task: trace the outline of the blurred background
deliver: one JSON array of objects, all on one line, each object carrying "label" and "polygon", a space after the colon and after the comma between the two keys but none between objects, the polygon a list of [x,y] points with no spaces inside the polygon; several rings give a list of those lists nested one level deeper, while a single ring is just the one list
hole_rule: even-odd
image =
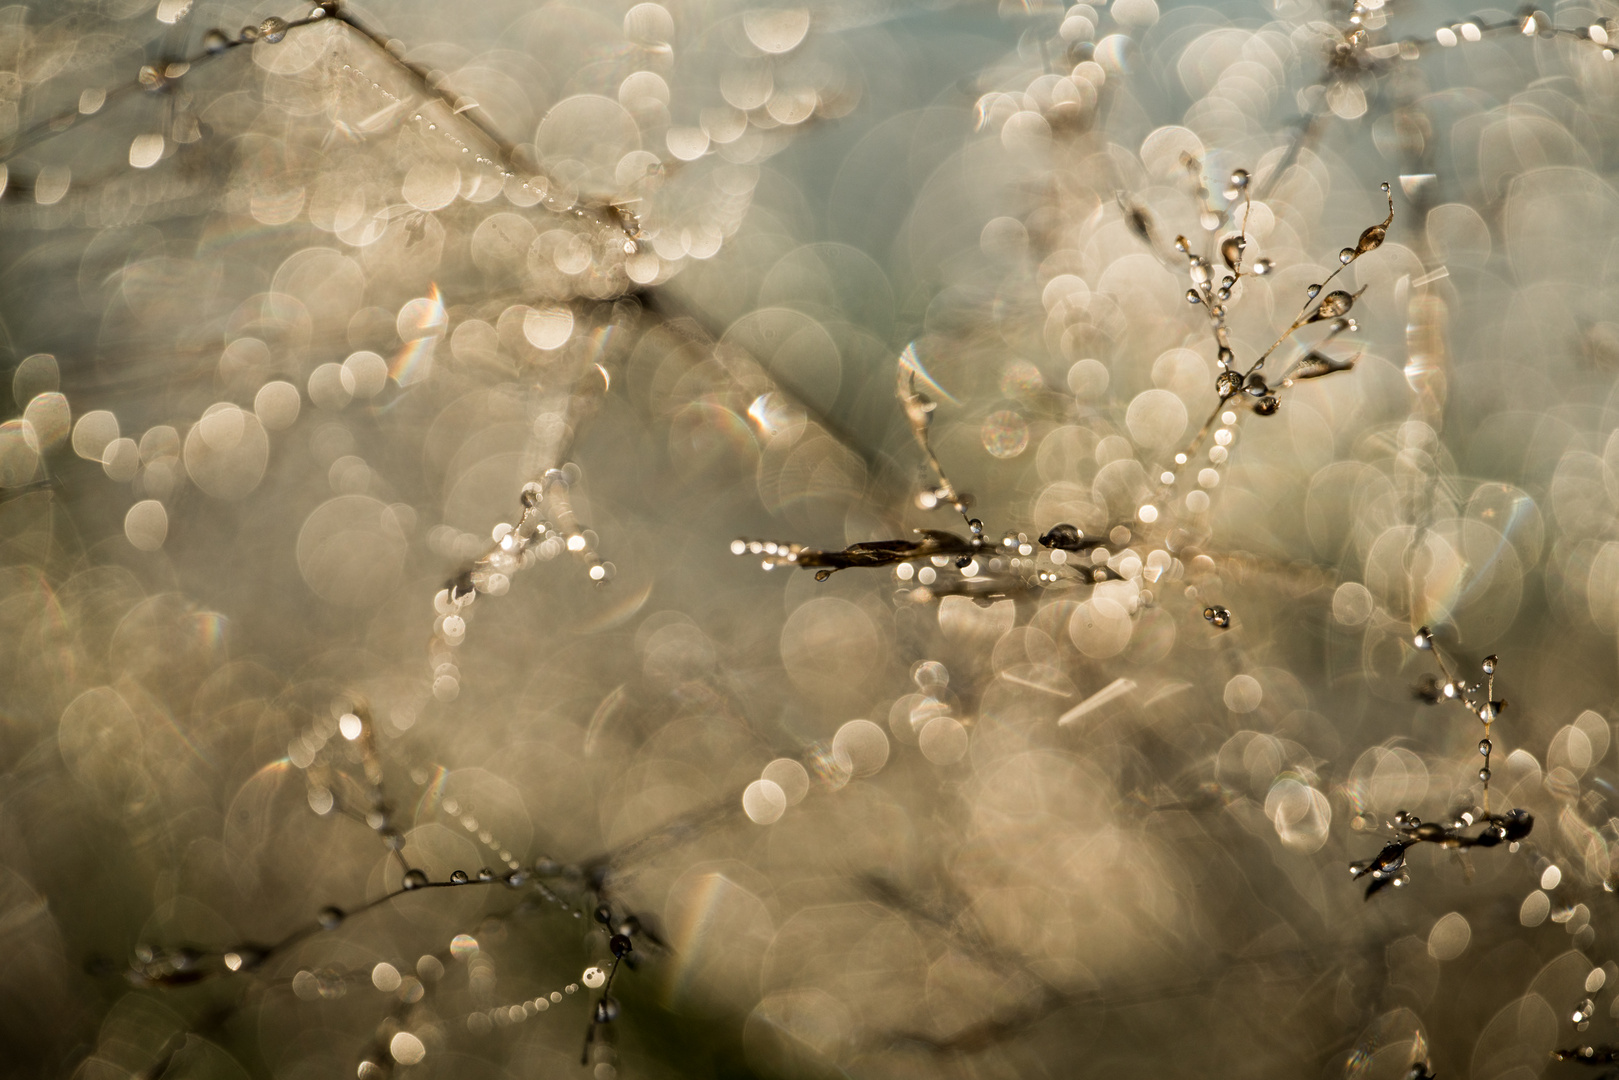
[{"label": "blurred background", "polygon": [[[250,6],[230,0],[75,0],[0,8],[0,850],[0,1044],[15,1077],[1035,1076],[1160,1071],[1227,1077],[1556,1077],[1552,1050],[1618,1044],[1616,634],[1619,629],[1619,107],[1613,3],[1583,0],[1507,13],[1427,0],[1250,3],[624,2]],[[1419,843],[1376,896],[1346,870],[1390,841],[1397,811],[1435,820],[1512,808],[1535,815],[1527,841],[1471,850]],[[938,488],[969,493],[987,545],[966,564],[922,553],[817,579],[787,555],[969,527]],[[1285,335],[1263,370],[1277,407],[1221,396],[1209,309],[1226,275],[1225,334],[1240,374]],[[1489,727],[1442,693],[1493,655],[1502,716]],[[1307,318],[1313,283],[1352,294],[1352,326]],[[934,471],[895,387],[925,393]],[[1091,539],[1074,552],[1038,543],[1059,522]],[[1329,377],[1292,365],[1318,347]]]}]

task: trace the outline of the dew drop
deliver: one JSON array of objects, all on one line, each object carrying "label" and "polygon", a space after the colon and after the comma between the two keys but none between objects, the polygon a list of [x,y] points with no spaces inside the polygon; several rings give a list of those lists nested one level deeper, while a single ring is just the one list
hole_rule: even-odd
[{"label": "dew drop", "polygon": [[262,21],[258,28],[258,32],[264,41],[271,44],[276,44],[283,40],[288,28],[287,21],[277,16],[271,16]]},{"label": "dew drop", "polygon": [[424,871],[413,868],[405,872],[402,881],[402,886],[406,891],[422,888],[429,884],[428,877]]}]

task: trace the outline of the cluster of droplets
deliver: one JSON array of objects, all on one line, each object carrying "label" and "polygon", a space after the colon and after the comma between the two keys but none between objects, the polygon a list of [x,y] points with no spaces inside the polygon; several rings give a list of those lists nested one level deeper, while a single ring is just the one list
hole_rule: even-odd
[{"label": "cluster of droplets", "polygon": [[248,409],[223,400],[205,408],[195,422],[180,428],[167,424],[153,425],[137,438],[125,435],[117,414],[105,409],[90,410],[74,418],[70,400],[59,390],[60,374],[56,359],[47,353],[25,357],[13,377],[13,399],[27,402],[21,417],[0,423],[0,486],[18,489],[49,475],[49,454],[69,446],[78,457],[99,463],[108,479],[130,486],[134,499],[124,516],[124,536],[138,551],[153,552],[164,546],[170,530],[169,510],[189,481],[211,497],[238,499],[256,489],[263,476],[270,435],[294,424],[301,407],[301,396],[295,386],[280,380],[263,383]]},{"label": "cluster of droplets", "polygon": [[[454,820],[472,837],[493,855],[512,872],[519,872],[520,864],[513,852],[482,822],[475,816],[470,807],[463,807],[455,797],[445,797],[440,805],[444,813]],[[493,880],[494,871],[485,868],[477,874],[479,881]],[[452,883],[463,883],[466,879],[464,872],[458,871],[450,876]],[[462,881],[455,880],[457,873],[462,875]]]},{"label": "cluster of droplets", "polygon": [[1435,701],[1457,701],[1477,717],[1483,726],[1483,733],[1477,748],[1484,761],[1478,771],[1478,778],[1484,786],[1485,809],[1488,810],[1488,786],[1491,776],[1490,761],[1494,746],[1490,736],[1492,724],[1506,708],[1508,702],[1494,698],[1493,682],[1499,659],[1493,654],[1484,658],[1479,667],[1485,679],[1473,683],[1452,674],[1442,655],[1435,648],[1434,634],[1424,625],[1413,636],[1413,646],[1420,650],[1434,652],[1444,674],[1426,693]]},{"label": "cluster of droplets", "polygon": [[1386,0],[1356,0],[1349,12],[1348,21],[1351,26],[1371,30],[1381,29],[1386,23],[1387,17],[1383,10]]},{"label": "cluster of droplets", "polygon": [[1206,513],[1211,507],[1210,492],[1219,486],[1222,480],[1222,469],[1230,459],[1232,447],[1238,436],[1239,415],[1234,409],[1222,408],[1211,421],[1212,437],[1207,450],[1200,453],[1202,440],[1175,454],[1172,466],[1164,468],[1159,476],[1159,490],[1154,502],[1145,503],[1138,513],[1138,519],[1145,523],[1156,522],[1160,515],[1159,504],[1171,501],[1182,473],[1195,457],[1201,457],[1203,462],[1194,476],[1194,484],[1180,500],[1185,509],[1195,515]]},{"label": "cluster of droplets", "polygon": [[[1476,16],[1438,28],[1433,35],[1433,41],[1442,48],[1454,48],[1460,45],[1481,42],[1487,33],[1515,30],[1525,37],[1545,37],[1566,36],[1593,43],[1601,49],[1600,54],[1605,61],[1612,61],[1615,55],[1613,45],[1616,30],[1614,20],[1604,18],[1576,27],[1557,26],[1546,12],[1531,8],[1514,20],[1491,23]],[[1412,40],[1410,54],[1415,57],[1417,43]]]},{"label": "cluster of droplets", "polygon": [[[1075,526],[1061,523],[1040,538],[1041,545],[1051,548],[1051,561],[1072,575],[1065,580],[1092,584],[1094,595],[1112,599],[1133,616],[1159,603],[1159,591],[1187,577],[1187,566],[1163,541],[1161,531],[1149,528],[1138,531],[1121,524],[1111,529],[1105,539],[1087,540]],[[1188,596],[1195,595],[1195,590],[1189,587]]]},{"label": "cluster of droplets", "polygon": [[[424,1039],[417,1031],[427,1034],[422,1028],[412,1031],[408,1007],[418,1004],[446,975],[445,959],[464,964],[468,971],[468,981],[475,984],[490,977],[493,967],[481,956],[479,940],[464,932],[455,936],[444,951],[420,956],[413,971],[403,970],[386,961],[379,962],[362,976],[376,989],[393,1000],[393,1008],[377,1025],[371,1047],[362,1054],[356,1070],[357,1080],[381,1080],[393,1074],[394,1065],[413,1066],[425,1060],[432,1038]],[[294,980],[294,992],[301,997],[311,997],[322,989],[319,981],[302,992],[297,983],[307,974],[318,980],[324,974],[327,985],[341,986],[331,970],[321,973],[300,973]],[[485,923],[486,929],[493,929],[499,924],[493,920]]]},{"label": "cluster of droplets", "polygon": [[949,507],[965,517],[971,504],[970,496],[958,493],[948,483],[924,489],[917,494],[915,502],[919,509],[932,510],[944,506]]},{"label": "cluster of droplets", "polygon": [[306,774],[308,782],[308,804],[317,815],[326,816],[342,808],[334,788],[341,779],[349,776],[343,766],[360,766],[364,775],[363,785],[369,805],[365,813],[368,825],[383,835],[393,851],[402,846],[402,840],[387,821],[386,801],[380,784],[381,776],[374,733],[367,719],[341,705],[326,713],[319,713],[287,743],[287,761]]},{"label": "cluster of droplets", "polygon": [[[325,714],[318,715],[298,734],[289,741],[287,761],[306,774],[308,805],[320,817],[341,811],[360,820],[378,836],[387,850],[408,869],[402,854],[406,839],[395,823],[393,806],[383,786],[383,755],[392,751],[392,744],[378,739],[375,725],[366,706],[338,702]],[[344,788],[357,788],[359,793],[346,804],[339,791]],[[359,774],[350,771],[358,765]]]},{"label": "cluster of droplets", "polygon": [[[1176,236],[1173,247],[1186,258],[1191,285],[1186,294],[1187,302],[1205,309],[1215,341],[1218,370],[1216,389],[1223,401],[1245,392],[1255,398],[1254,409],[1266,415],[1276,412],[1276,402],[1263,378],[1253,371],[1246,377],[1235,370],[1236,359],[1226,323],[1227,307],[1240,280],[1248,274],[1264,277],[1274,268],[1270,259],[1260,258],[1245,269],[1244,257],[1250,245],[1246,232],[1246,216],[1244,212],[1244,228],[1221,239],[1218,245],[1220,270],[1212,258],[1193,251],[1191,242],[1184,236]],[[1237,169],[1230,174],[1228,186],[1223,193],[1227,206],[1223,211],[1207,206],[1207,193],[1199,174],[1199,198],[1205,204],[1203,225],[1212,233],[1233,216],[1236,203],[1241,200],[1245,212],[1251,198],[1252,176],[1244,169]]]},{"label": "cluster of droplets", "polygon": [[[1173,249],[1186,258],[1191,284],[1185,299],[1206,309],[1215,342],[1218,371],[1214,387],[1219,400],[1210,416],[1189,443],[1160,472],[1157,496],[1138,509],[1138,520],[1149,527],[1159,519],[1162,504],[1175,498],[1174,489],[1182,472],[1198,456],[1207,437],[1214,436],[1205,465],[1197,470],[1197,488],[1183,496],[1186,509],[1195,515],[1205,512],[1210,506],[1209,490],[1219,486],[1221,466],[1227,461],[1235,436],[1239,401],[1261,416],[1275,415],[1281,406],[1278,392],[1300,381],[1350,369],[1355,361],[1335,358],[1321,351],[1323,344],[1358,327],[1348,316],[1359,294],[1336,289],[1322,295],[1337,273],[1383,244],[1394,213],[1391,185],[1385,182],[1380,187],[1389,203],[1386,219],[1363,230],[1354,246],[1341,249],[1338,268],[1322,282],[1307,287],[1305,305],[1278,338],[1245,369],[1240,367],[1226,328],[1226,306],[1242,276],[1269,274],[1273,267],[1266,258],[1245,267],[1244,258],[1250,245],[1245,228],[1222,239],[1217,247],[1224,269],[1217,280],[1215,259],[1196,253],[1186,236],[1176,236]],[[1300,328],[1326,322],[1327,335],[1292,365],[1274,387],[1263,371],[1267,359]],[[1223,193],[1228,206],[1242,198],[1246,207],[1254,180],[1245,169],[1232,172],[1229,186]],[[1151,223],[1143,210],[1124,205],[1133,228],[1150,246],[1154,240]],[[1229,210],[1223,213],[1210,211],[1210,232],[1232,216]],[[1197,169],[1200,198],[1207,198]]]},{"label": "cluster of droplets", "polygon": [[[433,674],[432,693],[441,701],[453,700],[460,691],[460,672],[452,651],[465,641],[472,606],[481,593],[499,597],[509,591],[513,574],[568,553],[587,563],[586,575],[595,584],[606,584],[615,574],[615,565],[602,559],[595,548],[595,533],[577,524],[566,491],[579,475],[578,467],[572,464],[547,471],[542,482],[527,482],[520,491],[521,514],[516,522],[500,522],[491,531],[492,547],[465,572],[451,581],[434,596],[435,619],[430,661]],[[543,509],[548,500],[553,504],[553,521],[547,518]]]},{"label": "cluster of droplets", "polygon": [[893,570],[894,579],[902,588],[909,589],[912,600],[925,602],[950,589],[954,583],[948,579],[953,570],[959,578],[959,584],[968,589],[976,582],[1016,582],[1018,587],[1045,586],[1061,580],[1055,568],[1041,563],[1034,544],[1026,533],[1005,533],[997,545],[987,539],[982,521],[972,517],[968,521],[971,553],[952,557],[941,555],[898,563]]},{"label": "cluster of droplets", "polygon": [[[1369,899],[1385,887],[1401,887],[1410,881],[1405,859],[1407,849],[1415,844],[1427,842],[1453,849],[1474,848],[1491,848],[1506,844],[1510,852],[1517,852],[1534,826],[1533,814],[1516,808],[1503,814],[1492,814],[1486,809],[1480,815],[1465,809],[1446,822],[1425,822],[1409,811],[1399,810],[1392,821],[1382,826],[1393,836],[1375,856],[1350,863],[1349,869],[1354,880],[1368,879],[1365,896]],[[1376,830],[1379,826],[1374,816],[1363,814],[1354,819],[1354,828],[1358,831]],[[1480,823],[1484,826],[1476,835],[1464,831]]]},{"label": "cluster of droplets", "polygon": [[731,542],[730,549],[733,555],[741,556],[745,555],[762,556],[761,565],[764,570],[769,571],[780,565],[790,566],[796,564],[801,553],[809,549],[803,544],[765,540],[738,538]]},{"label": "cluster of droplets", "polygon": [[[549,1011],[552,1005],[562,1003],[566,996],[576,995],[580,989],[580,982],[570,982],[559,989],[541,993],[530,999],[498,1005],[471,1013],[463,1021],[468,1031],[475,1035],[485,1035],[496,1029],[509,1027]],[[586,969],[584,977],[589,980],[601,969],[593,967]]]},{"label": "cluster of droplets", "polygon": [[203,41],[205,52],[211,55],[218,55],[234,47],[262,42],[273,45],[281,43],[291,29],[321,21],[338,12],[341,6],[339,0],[318,0],[305,18],[292,22],[275,15],[268,16],[258,24],[245,26],[233,37],[217,27],[204,32]]},{"label": "cluster of droplets", "polygon": [[[640,250],[643,234],[638,216],[623,206],[590,207],[572,198],[566,185],[555,184],[540,172],[530,169],[519,169],[496,152],[479,149],[458,135],[452,126],[442,125],[423,112],[414,112],[412,122],[420,133],[444,141],[456,154],[464,156],[477,167],[490,170],[500,180],[500,188],[511,203],[522,208],[540,205],[554,213],[567,216],[582,224],[595,224],[601,229],[604,240],[603,249],[626,256],[634,255]],[[399,98],[359,69],[344,64],[343,72],[370,85],[372,90],[395,103]],[[453,105],[457,111],[476,107],[476,103],[466,99]],[[587,261],[577,273],[599,272],[600,268]]]},{"label": "cluster of droplets", "polygon": [[1614,20],[1603,18],[1575,27],[1558,26],[1548,13],[1530,6],[1520,10],[1517,16],[1490,22],[1479,14],[1440,27],[1425,37],[1408,36],[1395,41],[1369,45],[1368,33],[1384,29],[1388,23],[1385,0],[1355,0],[1347,15],[1348,30],[1333,49],[1340,58],[1335,66],[1341,69],[1350,65],[1373,67],[1377,62],[1390,60],[1415,61],[1423,55],[1423,49],[1433,43],[1445,49],[1481,42],[1487,34],[1515,32],[1525,37],[1570,37],[1600,46],[1603,60],[1613,61]]},{"label": "cluster of droplets", "polygon": [[454,870],[443,882],[433,882],[427,873],[419,868],[411,868],[404,873],[401,880],[401,890],[412,891],[430,887],[452,887],[476,884],[486,885],[498,882],[514,889],[520,888],[529,883],[529,873],[517,866],[506,871],[499,872],[487,867],[481,869],[474,875],[462,870]]},{"label": "cluster of droplets", "polygon": [[[1036,539],[1027,533],[1007,531],[997,543],[987,538],[981,520],[969,518],[970,540],[939,533],[928,534],[932,543],[895,541],[853,545],[841,552],[826,552],[796,544],[740,538],[730,544],[733,555],[758,557],[766,570],[782,565],[817,568],[817,580],[823,580],[837,569],[853,566],[891,566],[894,579],[911,601],[925,603],[949,594],[988,598],[1019,595],[1038,589],[1083,585],[1102,590],[1133,615],[1155,603],[1158,584],[1184,577],[1186,568],[1157,537],[1160,531],[1147,527],[1137,533],[1125,524],[1114,526],[1105,537],[1088,537],[1073,524],[1058,524]],[[940,536],[952,542],[947,546],[936,541]],[[1130,546],[1134,538],[1143,550]]]}]

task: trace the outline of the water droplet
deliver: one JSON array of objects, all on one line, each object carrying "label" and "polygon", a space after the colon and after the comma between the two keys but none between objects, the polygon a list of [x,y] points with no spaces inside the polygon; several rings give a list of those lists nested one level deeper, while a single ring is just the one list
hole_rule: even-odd
[{"label": "water droplet", "polygon": [[288,28],[287,21],[277,16],[270,16],[261,22],[258,28],[259,33],[266,42],[273,44],[278,43],[284,38]]},{"label": "water droplet", "polygon": [[1480,754],[1488,757],[1493,749],[1493,745],[1490,739],[1481,739],[1478,745],[1478,750]]},{"label": "water droplet", "polygon": [[346,914],[340,909],[334,906],[329,906],[320,910],[317,916],[318,925],[324,930],[333,930],[342,924]]},{"label": "water droplet", "polygon": [[1487,723],[1497,719],[1506,706],[1506,701],[1488,701],[1478,707],[1478,714],[1481,720]]},{"label": "water droplet", "polygon": [[402,880],[402,887],[406,890],[413,890],[421,888],[429,884],[429,879],[424,871],[412,868],[405,873]]},{"label": "water droplet", "polygon": [[612,936],[609,943],[610,949],[615,957],[621,959],[627,955],[634,949],[631,938],[622,932]]},{"label": "water droplet", "polygon": [[207,53],[215,55],[222,53],[229,48],[229,40],[226,34],[220,30],[216,28],[208,30],[203,39],[203,45]]},{"label": "water droplet", "polygon": [[1321,284],[1312,284],[1307,287],[1307,297],[1313,299],[1319,294],[1322,288]]},{"label": "water droplet", "polygon": [[1177,251],[1182,253],[1186,253],[1191,249],[1187,238],[1183,235],[1177,235],[1174,241],[1174,246]]},{"label": "water droplet", "polygon": [[1341,250],[1339,256],[1341,263],[1346,265],[1356,257],[1356,253],[1355,249],[1346,247]]},{"label": "water droplet", "polygon": [[1272,270],[1274,265],[1273,261],[1267,258],[1261,258],[1254,263],[1252,270],[1254,274],[1261,276],[1267,275]]},{"label": "water droplet", "polygon": [[1230,269],[1236,270],[1241,261],[1242,254],[1246,246],[1246,239],[1240,235],[1228,237],[1222,241],[1220,248],[1222,259]]},{"label": "water droplet", "polygon": [[452,872],[449,878],[450,883],[459,885],[468,883],[470,879],[466,872],[458,869]]},{"label": "water droplet", "polygon": [[596,1003],[594,1011],[594,1018],[596,1023],[608,1023],[616,1019],[619,1014],[619,1007],[617,1001],[611,998],[605,997]]},{"label": "water droplet", "polygon": [[1313,322],[1339,318],[1347,314],[1353,305],[1356,296],[1342,290],[1335,290],[1327,295],[1321,302],[1316,311],[1310,317],[1309,321]]},{"label": "water droplet", "polygon": [[1254,411],[1258,414],[1264,416],[1274,415],[1279,409],[1279,398],[1272,394],[1267,394],[1254,403]]},{"label": "water droplet", "polygon": [[1231,175],[1230,182],[1231,186],[1239,190],[1243,190],[1248,186],[1250,179],[1250,175],[1245,169],[1235,169]]},{"label": "water droplet", "polygon": [[1484,658],[1481,666],[1484,673],[1488,675],[1494,675],[1498,659],[1496,655],[1492,654]]},{"label": "water droplet", "polygon": [[1480,768],[1478,775],[1480,781],[1487,783],[1491,778],[1491,770],[1487,768]]},{"label": "water droplet", "polygon": [[1200,304],[1202,301],[1201,297],[1195,289],[1189,289],[1186,294],[1186,299],[1191,304]]},{"label": "water droplet", "polygon": [[1228,399],[1240,392],[1242,385],[1242,379],[1240,375],[1231,371],[1226,371],[1217,378],[1216,385],[1217,392],[1222,400]]},{"label": "water droplet", "polygon": [[1413,644],[1417,649],[1424,650],[1429,650],[1433,648],[1433,636],[1431,630],[1427,627],[1421,627],[1416,633],[1413,638]]},{"label": "water droplet", "polygon": [[1203,610],[1203,618],[1218,628],[1225,629],[1230,627],[1232,620],[1232,615],[1228,609],[1220,605],[1210,605]]}]

